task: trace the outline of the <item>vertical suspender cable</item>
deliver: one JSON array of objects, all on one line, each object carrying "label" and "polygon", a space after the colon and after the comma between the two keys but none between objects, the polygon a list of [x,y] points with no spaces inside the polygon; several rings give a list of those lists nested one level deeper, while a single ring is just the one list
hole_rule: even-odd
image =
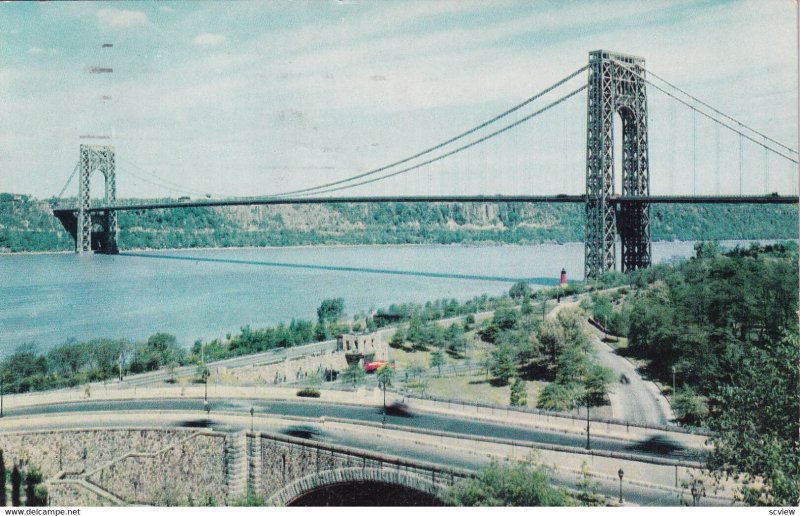
[{"label": "vertical suspender cable", "polygon": [[739,134],[739,192],[740,196],[743,195],[743,138],[741,134]]},{"label": "vertical suspender cable", "polygon": [[715,189],[716,195],[720,195],[720,126],[717,124],[715,124],[715,148],[716,152],[715,157]]},{"label": "vertical suspender cable", "polygon": [[[767,149],[765,147],[764,152],[764,194],[767,195],[769,194],[769,154]],[[766,143],[766,137],[765,139],[765,145]]]},{"label": "vertical suspender cable", "polygon": [[693,160],[693,195],[697,195],[697,188],[696,165],[696,154],[697,156],[696,147],[696,114],[696,110],[692,109],[693,125],[693,154],[692,152]]}]

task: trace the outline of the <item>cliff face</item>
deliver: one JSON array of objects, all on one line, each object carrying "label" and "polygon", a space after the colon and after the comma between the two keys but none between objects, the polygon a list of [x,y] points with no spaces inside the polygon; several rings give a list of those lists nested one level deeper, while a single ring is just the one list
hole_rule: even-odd
[{"label": "cliff face", "polygon": [[[348,244],[449,243],[522,243],[583,241],[585,220],[584,208],[581,204],[443,203],[387,203],[381,204],[302,205],[199,208],[187,208],[138,212],[119,212],[120,244],[123,249],[150,248]],[[657,205],[652,208],[653,238],[657,240],[738,239],[796,239],[798,235],[798,212],[796,206]],[[14,194],[0,194],[0,252],[71,250],[74,245],[71,238],[52,215],[48,202]]]}]

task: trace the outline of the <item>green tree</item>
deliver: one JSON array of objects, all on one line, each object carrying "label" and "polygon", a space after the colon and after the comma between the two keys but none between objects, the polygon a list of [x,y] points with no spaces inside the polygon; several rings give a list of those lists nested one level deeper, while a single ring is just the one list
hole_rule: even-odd
[{"label": "green tree", "polygon": [[17,465],[15,464],[12,470],[11,477],[11,490],[12,506],[17,507],[21,506],[21,489],[22,477]]},{"label": "green tree", "polygon": [[511,287],[509,291],[509,295],[512,299],[519,300],[530,297],[531,293],[531,289],[527,282],[523,281],[518,281]]},{"label": "green tree", "polygon": [[527,391],[525,381],[519,377],[514,377],[511,382],[510,393],[510,406],[527,406]]},{"label": "green tree", "polygon": [[539,394],[537,401],[537,407],[542,409],[556,411],[567,411],[575,408],[577,399],[579,399],[582,393],[581,389],[576,384],[568,385],[557,383],[548,383]]},{"label": "green tree", "polygon": [[431,353],[429,365],[433,368],[433,367],[437,368],[438,374],[441,375],[441,368],[444,363],[444,358],[443,354],[441,350],[437,349]]},{"label": "green tree", "polygon": [[73,340],[71,340],[50,350],[47,354],[48,370],[64,376],[76,375],[85,363],[85,346]]},{"label": "green tree", "polygon": [[0,507],[6,507],[7,502],[6,489],[6,472],[7,474],[2,450],[0,450]]},{"label": "green tree", "polygon": [[184,362],[185,352],[178,344],[176,337],[170,334],[159,332],[150,337],[143,347],[138,349],[134,358],[135,366],[132,364],[131,369],[135,372],[148,371],[157,369],[173,362],[180,363]]},{"label": "green tree", "polygon": [[35,506],[44,506],[46,503],[46,491],[43,485],[41,485],[43,478],[40,472],[36,468],[32,468],[26,473],[25,483],[26,501],[25,505],[30,507]]},{"label": "green tree", "polygon": [[402,328],[398,328],[392,336],[390,340],[389,345],[395,348],[399,348],[402,347],[405,341],[405,333]]},{"label": "green tree", "polygon": [[383,400],[384,412],[386,408],[386,389],[392,385],[392,381],[395,375],[395,368],[393,363],[389,364],[386,364],[380,367],[377,371],[376,376],[382,388],[383,392]]},{"label": "green tree", "polygon": [[517,371],[517,360],[513,348],[509,345],[502,345],[495,348],[492,352],[492,373],[500,385],[507,385],[512,377],[516,375]]},{"label": "green tree", "polygon": [[337,321],[342,318],[344,311],[344,302],[343,298],[335,298],[331,299],[324,299],[317,311],[318,319],[319,323],[328,323]]},{"label": "green tree", "polygon": [[517,323],[519,316],[519,312],[511,307],[499,307],[495,312],[492,321],[492,323],[502,330],[507,330],[513,328]]},{"label": "green tree", "polygon": [[753,346],[745,350],[738,369],[729,383],[710,396],[710,428],[718,433],[711,439],[714,449],[709,461],[709,467],[719,476],[738,478],[744,483],[743,498],[748,505],[768,505],[782,506],[795,505],[800,497],[800,445],[797,414],[800,408],[797,365],[800,361],[800,340],[794,332],[764,349]]},{"label": "green tree", "polygon": [[601,293],[597,293],[592,296],[592,307],[591,309],[593,318],[607,328],[613,316],[614,310],[609,296]]},{"label": "green tree", "polygon": [[529,462],[500,463],[494,460],[478,473],[477,477],[461,480],[443,492],[443,499],[447,505],[458,506],[514,506],[525,507],[558,506],[573,506],[579,503],[564,490],[551,486],[548,471],[541,467],[535,467]]},{"label": "green tree", "polygon": [[365,376],[365,372],[363,366],[357,363],[353,363],[346,369],[342,373],[342,379],[346,382],[351,383],[354,388],[364,382]]},{"label": "green tree", "polygon": [[520,310],[520,313],[525,316],[530,316],[533,312],[533,307],[528,296],[523,298]]},{"label": "green tree", "polygon": [[672,402],[672,407],[677,420],[684,424],[694,426],[701,426],[708,413],[708,409],[706,404],[700,396],[698,396],[692,387],[687,385],[681,388],[676,392]]},{"label": "green tree", "polygon": [[613,371],[608,368],[598,364],[592,363],[587,369],[583,382],[585,403],[591,406],[599,406],[607,403],[610,387],[615,378]]},{"label": "green tree", "polygon": [[424,336],[424,332],[422,322],[420,318],[416,314],[411,317],[409,321],[408,328],[406,334],[406,339],[411,342],[418,346],[422,341]]}]

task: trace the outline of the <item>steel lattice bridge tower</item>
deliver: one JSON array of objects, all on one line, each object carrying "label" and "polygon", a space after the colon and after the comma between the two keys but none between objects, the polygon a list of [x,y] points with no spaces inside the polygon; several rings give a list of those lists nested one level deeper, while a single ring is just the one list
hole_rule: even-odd
[{"label": "steel lattice bridge tower", "polygon": [[[78,180],[79,188],[77,209],[67,210],[53,210],[56,216],[75,239],[75,252],[80,253],[92,251],[108,254],[118,254],[117,238],[118,232],[117,208],[112,208],[116,201],[115,152],[113,147],[108,145],[94,145],[80,144],[79,175]],[[99,209],[91,207],[91,195],[90,188],[92,174],[96,172],[104,175],[104,208]]]},{"label": "steel lattice bridge tower", "polygon": [[643,58],[598,50],[590,53],[587,112],[585,275],[588,278],[598,278],[604,271],[616,269],[615,241],[618,233],[621,241],[622,272],[649,266],[651,261],[650,203],[633,201],[620,205],[610,201],[615,194],[614,139],[613,125],[615,113],[619,114],[622,121],[622,195],[628,198],[649,196],[648,136],[647,129],[647,99],[644,79],[645,67]]}]

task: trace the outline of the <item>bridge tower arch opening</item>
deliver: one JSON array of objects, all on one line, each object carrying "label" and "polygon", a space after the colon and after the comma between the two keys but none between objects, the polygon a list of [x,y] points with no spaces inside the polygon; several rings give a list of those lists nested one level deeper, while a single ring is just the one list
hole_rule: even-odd
[{"label": "bridge tower arch opening", "polygon": [[118,225],[117,214],[115,210],[107,210],[94,214],[90,213],[91,205],[91,181],[93,173],[98,172],[104,176],[104,206],[112,206],[116,200],[115,155],[113,146],[105,145],[80,144],[79,186],[76,243],[76,252],[81,253],[93,251],[115,255],[118,251],[117,241]]},{"label": "bridge tower arch opening", "polygon": [[[618,234],[621,242],[621,268],[623,272],[649,266],[651,262],[650,225],[650,207],[648,202],[629,201],[621,205],[614,202],[614,196],[636,197],[649,195],[649,175],[646,90],[644,81],[645,63],[643,58],[600,50],[589,53],[589,74],[587,102],[586,209],[585,278],[596,279],[606,271],[616,269],[616,240]],[[621,193],[615,188],[614,146],[614,120],[616,114],[621,122]]]}]

